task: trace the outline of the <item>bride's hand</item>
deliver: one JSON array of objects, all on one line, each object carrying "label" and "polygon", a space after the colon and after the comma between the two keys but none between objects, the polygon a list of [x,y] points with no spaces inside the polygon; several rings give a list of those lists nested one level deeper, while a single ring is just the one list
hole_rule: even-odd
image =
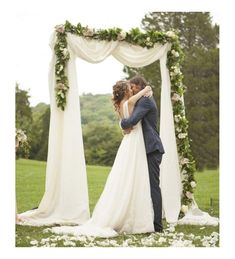
[{"label": "bride's hand", "polygon": [[146,86],[145,89],[147,90],[148,88],[148,90],[145,94],[144,96],[147,97],[152,97],[153,93],[152,88],[150,86]]}]

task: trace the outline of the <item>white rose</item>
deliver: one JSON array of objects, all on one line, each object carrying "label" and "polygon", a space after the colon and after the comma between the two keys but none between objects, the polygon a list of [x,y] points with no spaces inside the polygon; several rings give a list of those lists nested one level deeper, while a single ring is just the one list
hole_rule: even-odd
[{"label": "white rose", "polygon": [[64,47],[63,52],[64,57],[67,57],[69,53],[68,49],[66,47],[65,49]]},{"label": "white rose", "polygon": [[179,57],[179,52],[178,52],[174,50],[171,51],[171,52],[175,57]]},{"label": "white rose", "polygon": [[193,193],[192,193],[188,191],[186,193],[186,197],[190,199],[194,198],[193,197]]},{"label": "white rose", "polygon": [[174,116],[175,122],[179,122],[181,117],[180,115],[176,115]]},{"label": "white rose", "polygon": [[59,72],[63,70],[63,65],[60,65],[59,70]]},{"label": "white rose", "polygon": [[168,37],[174,38],[176,35],[173,31],[167,31],[166,34]]},{"label": "white rose", "polygon": [[174,55],[176,56],[174,57],[179,57],[179,53],[176,51]]},{"label": "white rose", "polygon": [[120,40],[120,41],[125,39],[126,37],[126,32],[122,31],[118,34],[118,35],[117,39]]},{"label": "white rose", "polygon": [[176,129],[177,132],[181,132],[182,129],[178,127]]},{"label": "white rose", "polygon": [[171,101],[176,101],[174,102],[181,100],[180,94],[179,96],[177,93],[174,93],[171,99],[173,100]]},{"label": "white rose", "polygon": [[195,181],[191,181],[190,184],[192,188],[195,188],[196,186],[196,182]]},{"label": "white rose", "polygon": [[152,46],[154,44],[151,42],[146,42],[147,47],[148,46]]},{"label": "white rose", "polygon": [[186,205],[182,205],[181,210],[185,215],[188,211],[188,206]]},{"label": "white rose", "polygon": [[92,29],[87,28],[85,32],[84,31],[84,36],[90,37],[93,36],[94,32]]},{"label": "white rose", "polygon": [[187,158],[182,158],[180,161],[180,163],[181,165],[189,163],[189,159]]},{"label": "white rose", "polygon": [[187,135],[187,133],[180,133],[179,135],[178,133],[178,138],[181,139],[185,138]]},{"label": "white rose", "polygon": [[55,26],[56,31],[60,33],[64,33],[65,29],[64,25],[62,24],[60,25]]},{"label": "white rose", "polygon": [[181,73],[180,72],[180,71],[179,67],[175,67],[174,69],[174,73],[177,74]]}]

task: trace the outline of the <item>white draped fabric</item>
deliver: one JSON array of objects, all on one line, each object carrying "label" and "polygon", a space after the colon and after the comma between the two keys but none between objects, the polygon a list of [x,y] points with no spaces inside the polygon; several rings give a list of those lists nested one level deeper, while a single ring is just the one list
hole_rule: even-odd
[{"label": "white draped fabric", "polygon": [[[51,106],[51,116],[49,138],[49,145],[46,174],[46,189],[42,200],[38,209],[20,214],[25,219],[25,224],[34,225],[43,225],[57,223],[66,224],[70,223],[81,224],[89,219],[89,208],[86,171],[82,135],[80,116],[79,93],[76,76],[75,58],[79,57],[91,63],[97,63],[102,61],[110,55],[113,55],[117,60],[126,65],[133,67],[142,67],[150,64],[157,60],[160,60],[161,68],[162,83],[161,87],[162,91],[161,96],[160,134],[165,150],[161,167],[161,184],[163,204],[163,209],[167,222],[173,223],[177,222],[180,209],[181,184],[176,142],[175,136],[173,115],[170,97],[170,82],[169,73],[166,65],[167,53],[171,46],[168,42],[165,45],[155,44],[153,48],[149,49],[131,45],[125,42],[112,41],[108,42],[104,41],[91,40],[76,36],[68,33],[67,38],[70,55],[70,59],[68,63],[67,71],[70,87],[68,92],[66,110],[62,111],[56,106],[54,89],[55,85],[54,65],[55,67],[55,55],[53,54],[52,61],[50,66],[49,83]],[[51,47],[54,48],[55,38],[54,33],[51,43]]]}]

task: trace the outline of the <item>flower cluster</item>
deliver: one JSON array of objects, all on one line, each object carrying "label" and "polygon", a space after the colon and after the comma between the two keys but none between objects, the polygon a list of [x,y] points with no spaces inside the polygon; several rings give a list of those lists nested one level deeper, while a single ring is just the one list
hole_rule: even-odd
[{"label": "flower cluster", "polygon": [[15,132],[15,148],[16,152],[19,148],[22,148],[27,155],[28,153],[29,148],[27,136],[23,130],[21,129],[17,129],[16,127]]},{"label": "flower cluster", "polygon": [[[168,226],[163,233],[155,233],[144,235],[133,235],[124,233],[117,237],[113,238],[99,238],[88,236],[57,235],[52,234],[48,237],[40,240],[29,240],[30,246],[35,247],[57,247],[61,246],[70,247],[194,247],[198,246],[209,247],[214,247],[218,246],[219,240],[219,232],[213,232],[207,236],[203,235],[185,234],[182,232],[177,232],[174,226]],[[50,232],[50,229],[45,229],[48,230],[43,233]]]},{"label": "flower cluster", "polygon": [[182,203],[181,212],[186,214],[190,207],[194,198],[193,195],[196,184],[194,174],[196,170],[195,162],[191,153],[190,145],[190,141],[188,134],[188,120],[186,119],[184,102],[183,98],[186,88],[183,84],[183,74],[181,70],[181,65],[184,57],[178,39],[177,35],[173,32],[167,32],[168,37],[172,37],[172,44],[171,49],[168,53],[167,65],[169,70],[170,77],[171,83],[171,97],[174,117],[175,131],[178,152],[179,158],[179,164],[181,172],[182,183],[183,187],[182,194]]},{"label": "flower cluster", "polygon": [[[63,110],[65,110],[67,94],[69,88],[69,84],[66,72],[67,63],[70,57],[66,39],[66,34],[69,33],[89,39],[112,41],[124,41],[133,45],[137,45],[146,48],[153,48],[155,43],[163,44],[167,43],[171,43],[171,49],[167,55],[167,66],[169,70],[171,83],[172,101],[178,152],[180,161],[179,160],[181,170],[183,187],[182,198],[182,206],[190,206],[193,199],[193,191],[196,185],[192,185],[191,182],[195,183],[194,174],[196,170],[195,167],[195,162],[193,159],[190,148],[190,141],[188,135],[188,121],[185,116],[185,111],[183,97],[186,88],[183,84],[183,74],[181,71],[181,64],[183,60],[183,53],[179,43],[178,36],[174,31],[162,32],[151,30],[145,32],[145,33],[136,28],[131,29],[128,33],[119,28],[103,29],[99,29],[97,30],[82,26],[79,22],[76,27],[67,21],[64,25],[58,25],[55,27],[57,34],[57,40],[54,48],[56,56],[55,72],[56,80],[56,84],[55,89],[57,106]],[[181,211],[186,212],[185,207]]]},{"label": "flower cluster", "polygon": [[67,47],[67,43],[65,30],[65,26],[63,25],[56,25],[55,29],[57,33],[57,41],[54,47],[54,49],[56,57],[55,72],[56,82],[55,90],[57,106],[63,110],[65,109],[66,104],[66,100],[68,89],[69,89],[68,78],[66,74],[66,70],[67,62],[69,61],[70,55],[69,51]]}]

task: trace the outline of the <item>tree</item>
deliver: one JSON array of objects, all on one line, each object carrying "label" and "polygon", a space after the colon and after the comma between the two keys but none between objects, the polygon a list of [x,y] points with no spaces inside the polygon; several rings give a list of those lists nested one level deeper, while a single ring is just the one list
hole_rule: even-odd
[{"label": "tree", "polygon": [[[192,152],[195,158],[198,170],[207,167],[213,168],[218,166],[219,134],[218,130],[219,120],[218,112],[219,100],[219,51],[218,47],[219,33],[219,28],[217,24],[213,25],[211,15],[207,12],[204,13],[200,12],[154,12],[146,15],[142,21],[142,27],[144,30],[153,29],[160,31],[165,31],[174,30],[178,33],[183,50],[185,54],[185,61],[182,68],[184,75],[184,82],[187,87],[187,91],[185,97],[186,114],[189,121],[189,135],[192,140]],[[125,66],[124,70],[129,78],[136,74],[144,76],[154,88],[154,95],[160,109],[160,89],[161,79],[159,65],[159,61],[148,66],[136,69]]]},{"label": "tree", "polygon": [[121,130],[117,125],[113,126],[109,124],[97,123],[90,123],[83,127],[83,135],[84,147],[85,151],[86,163],[90,165],[106,165],[111,166],[113,163],[119,146],[121,142],[122,136]]},{"label": "tree", "polygon": [[49,106],[41,117],[40,119],[41,123],[41,130],[42,132],[40,138],[40,147],[38,153],[37,152],[36,159],[38,160],[42,160],[46,161],[47,160],[48,146],[49,129],[50,119],[50,108]]},{"label": "tree", "polygon": [[[29,147],[31,143],[32,121],[33,121],[32,115],[32,111],[30,105],[29,99],[30,97],[28,91],[20,89],[18,83],[16,83],[15,93],[16,107],[15,114],[15,118],[16,122],[15,123],[15,127],[24,131],[27,136],[28,142]],[[18,149],[16,153],[16,157],[27,157],[28,155],[29,154],[22,149]]]},{"label": "tree", "polygon": [[16,109],[15,113],[16,117],[16,128],[19,128],[25,131],[27,135],[31,133],[32,127],[32,120],[33,122],[32,115],[32,111],[31,109],[29,100],[30,96],[27,90],[21,90],[18,83],[16,83],[16,93],[15,91],[16,99]]}]

